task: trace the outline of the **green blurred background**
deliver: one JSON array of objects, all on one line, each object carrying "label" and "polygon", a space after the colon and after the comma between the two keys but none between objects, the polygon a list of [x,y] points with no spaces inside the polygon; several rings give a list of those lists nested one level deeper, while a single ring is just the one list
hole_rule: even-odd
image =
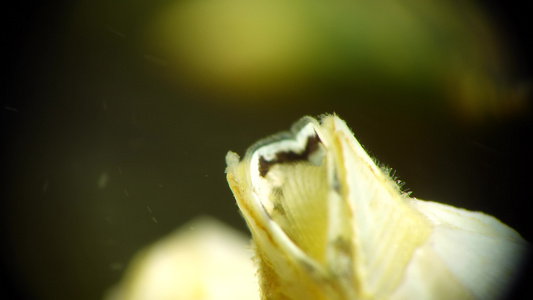
[{"label": "green blurred background", "polygon": [[492,1],[480,6],[468,1],[393,1],[386,3],[371,1],[190,0],[182,1],[84,1],[14,2],[3,22],[6,40],[3,72],[2,119],[1,292],[16,299],[99,299],[110,285],[116,284],[134,253],[198,215],[211,215],[247,233],[225,179],[225,154],[230,149],[241,154],[258,139],[287,128],[301,116],[335,112],[346,121],[365,148],[381,162],[394,168],[414,197],[437,201],[492,214],[521,233],[529,241],[533,240],[533,232],[530,228],[532,164],[530,141],[532,130],[530,96],[531,59],[525,3]]}]

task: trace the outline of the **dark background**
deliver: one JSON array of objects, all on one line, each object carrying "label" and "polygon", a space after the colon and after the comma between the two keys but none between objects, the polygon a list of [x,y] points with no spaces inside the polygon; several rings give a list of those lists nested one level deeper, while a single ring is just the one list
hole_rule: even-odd
[{"label": "dark background", "polygon": [[[137,250],[163,236],[197,215],[209,214],[247,233],[224,177],[224,154],[230,149],[241,153],[257,139],[289,127],[291,123],[306,114],[314,115],[334,111],[347,121],[361,143],[379,160],[393,167],[415,197],[442,202],[494,215],[532,241],[531,216],[532,153],[530,143],[532,135],[531,108],[516,117],[496,120],[473,126],[463,124],[443,115],[406,114],[385,109],[358,107],[343,101],[267,107],[252,107],[210,102],[192,93],[178,93],[156,77],[130,35],[144,21],[142,15],[157,5],[134,1],[136,5],[118,5],[123,11],[107,11],[107,2],[59,1],[13,1],[4,12],[3,23],[1,121],[2,173],[1,208],[0,297],[7,299],[99,299],[108,287],[117,282],[129,260]],[[531,80],[531,47],[526,3],[516,1],[489,1],[487,7],[513,46],[518,78]],[[520,292],[531,293],[532,289],[523,281]],[[112,32],[114,27],[123,29],[125,37]],[[98,188],[103,177],[108,178],[105,188]]]}]

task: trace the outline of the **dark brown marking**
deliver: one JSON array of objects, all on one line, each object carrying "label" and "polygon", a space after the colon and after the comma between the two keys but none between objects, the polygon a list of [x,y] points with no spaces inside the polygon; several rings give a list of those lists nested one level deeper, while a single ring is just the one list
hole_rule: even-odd
[{"label": "dark brown marking", "polygon": [[280,152],[276,153],[276,158],[272,160],[268,161],[262,155],[259,159],[259,173],[261,177],[265,177],[273,165],[278,164],[287,163],[291,163],[301,161],[305,161],[309,160],[310,155],[319,149],[319,144],[321,141],[316,132],[314,136],[309,136],[307,140],[306,146],[302,153],[292,152],[294,151]]},{"label": "dark brown marking", "polygon": [[336,169],[335,168],[333,172],[333,176],[332,180],[331,185],[333,189],[337,194],[341,195],[341,188],[340,183],[338,178],[338,174]]}]

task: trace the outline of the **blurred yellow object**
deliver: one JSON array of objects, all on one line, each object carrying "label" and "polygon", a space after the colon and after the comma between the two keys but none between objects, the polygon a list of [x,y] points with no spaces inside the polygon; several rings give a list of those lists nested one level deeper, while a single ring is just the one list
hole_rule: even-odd
[{"label": "blurred yellow object", "polygon": [[147,35],[147,48],[150,54],[166,62],[177,77],[180,85],[209,94],[210,98],[220,98],[240,104],[258,102],[284,105],[312,100],[333,101],[337,98],[357,104],[386,107],[387,102],[407,104],[405,111],[415,108],[454,111],[467,118],[513,113],[523,105],[523,98],[509,79],[506,57],[489,21],[480,9],[470,1],[451,2],[441,1],[356,1],[253,0],[184,0],[163,8],[154,18]]},{"label": "blurred yellow object", "polygon": [[255,275],[255,268],[251,259],[253,255],[249,247],[248,237],[213,219],[203,217],[191,222],[137,254],[127,270],[124,277],[119,285],[110,290],[104,300],[174,300],[178,299],[197,300],[215,300],[235,299],[250,300],[259,299],[258,286]]}]

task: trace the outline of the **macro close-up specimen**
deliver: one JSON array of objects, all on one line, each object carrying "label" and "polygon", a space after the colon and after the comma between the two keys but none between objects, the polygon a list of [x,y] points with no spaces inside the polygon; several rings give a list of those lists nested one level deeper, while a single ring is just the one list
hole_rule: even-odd
[{"label": "macro close-up specimen", "polygon": [[530,203],[533,162],[530,143],[533,126],[533,72],[530,10],[526,1],[480,0],[441,1],[411,0],[69,0],[9,1],[4,18],[3,92],[0,101],[0,172],[0,299],[33,300],[129,300],[500,299],[529,299],[533,293],[533,258],[529,249],[533,238]]},{"label": "macro close-up specimen", "polygon": [[518,233],[495,218],[480,212],[474,212],[435,202],[419,200],[403,193],[395,180],[389,176],[390,169],[379,168],[358,142],[344,121],[334,115],[325,115],[319,121],[307,116],[294,124],[290,132],[284,132],[260,141],[251,147],[240,162],[237,153],[229,152],[226,158],[228,181],[252,235],[262,299],[502,299],[517,278],[528,247],[527,243]]}]

